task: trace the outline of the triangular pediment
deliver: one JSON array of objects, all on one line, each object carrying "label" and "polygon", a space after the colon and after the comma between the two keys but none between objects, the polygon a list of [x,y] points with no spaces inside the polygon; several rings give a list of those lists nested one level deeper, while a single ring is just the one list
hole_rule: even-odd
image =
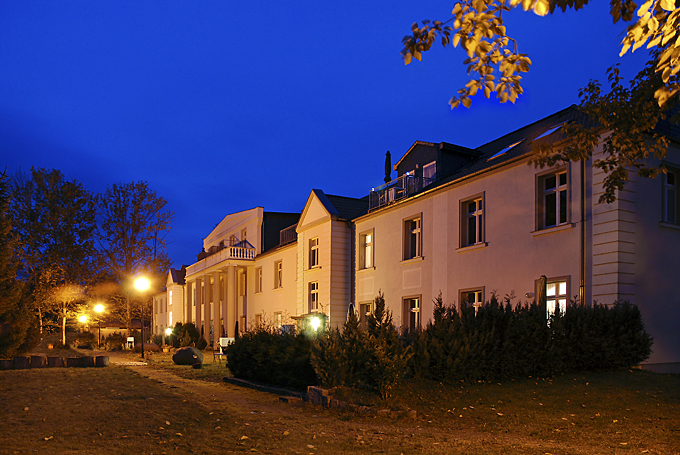
[{"label": "triangular pediment", "polygon": [[307,201],[299,221],[297,229],[298,233],[305,230],[307,228],[332,219],[335,214],[337,217],[337,212],[325,195],[322,190],[314,189],[310,194]]}]

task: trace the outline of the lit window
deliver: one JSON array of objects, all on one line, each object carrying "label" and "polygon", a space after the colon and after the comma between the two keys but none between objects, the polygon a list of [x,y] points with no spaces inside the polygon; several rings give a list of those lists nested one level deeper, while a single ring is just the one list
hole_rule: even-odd
[{"label": "lit window", "polygon": [[462,203],[461,208],[461,246],[464,247],[485,242],[484,229],[484,197],[480,196]]},{"label": "lit window", "polygon": [[548,280],[546,288],[546,297],[547,317],[550,318],[555,313],[558,306],[562,316],[566,312],[568,296],[568,283],[566,279],[557,279],[553,281]]},{"label": "lit window", "polygon": [[260,328],[262,325],[262,315],[260,314],[256,314],[255,317],[255,326],[256,328]]},{"label": "lit window", "polygon": [[559,171],[554,173],[549,174],[539,177],[538,182],[539,186],[538,197],[538,228],[543,229],[568,223],[569,204],[568,203],[568,180],[566,171]]},{"label": "lit window", "polygon": [[373,231],[360,235],[360,256],[359,267],[362,269],[370,268],[373,267]]},{"label": "lit window", "polygon": [[679,201],[678,194],[678,173],[674,171],[668,170],[663,176],[663,222],[678,224],[679,221],[678,216],[678,205]]},{"label": "lit window", "polygon": [[461,291],[461,296],[460,300],[462,305],[476,308],[475,309],[475,315],[483,303],[483,289],[473,289],[471,290]]},{"label": "lit window", "polygon": [[278,312],[274,313],[274,326],[277,330],[281,328],[282,324],[282,314],[281,312]]},{"label": "lit window", "polygon": [[171,306],[172,306],[173,303],[172,298],[172,290],[168,291],[168,305]]},{"label": "lit window", "polygon": [[275,273],[274,280],[274,288],[277,289],[282,287],[282,261],[277,261],[274,266]]},{"label": "lit window", "polygon": [[420,326],[420,313],[419,298],[408,298],[403,300],[403,323],[402,328],[406,331],[412,331],[417,330]]},{"label": "lit window", "polygon": [[319,241],[318,237],[316,238],[310,239],[309,244],[309,267],[311,268],[319,266]]},{"label": "lit window", "polygon": [[319,282],[309,282],[309,312],[319,311]]},{"label": "lit window", "polygon": [[418,217],[404,221],[404,259],[410,259],[422,256],[421,255],[421,217]]},{"label": "lit window", "polygon": [[168,314],[168,326],[172,326],[173,322],[173,314],[174,313],[170,312]]}]

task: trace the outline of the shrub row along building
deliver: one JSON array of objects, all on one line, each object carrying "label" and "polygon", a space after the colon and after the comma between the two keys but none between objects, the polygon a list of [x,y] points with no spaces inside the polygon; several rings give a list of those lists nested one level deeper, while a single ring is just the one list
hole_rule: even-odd
[{"label": "shrub row along building", "polygon": [[[632,178],[613,204],[599,203],[604,173],[592,166],[592,162],[575,162],[542,169],[527,164],[538,141],[566,141],[561,126],[580,115],[573,106],[474,149],[444,143],[415,142],[393,167],[398,177],[391,181],[388,159],[385,182],[360,199],[325,194],[322,190],[312,189],[300,214],[267,212],[261,207],[227,215],[204,240],[204,248],[193,265],[168,273],[167,290],[154,298],[154,326],[157,333],[178,321],[195,323],[209,344],[262,323],[279,326],[304,323],[317,315],[331,327],[342,327],[351,306],[364,320],[377,293],[382,290],[396,325],[408,330],[424,326],[433,313],[433,301],[440,292],[446,304],[479,305],[493,295],[514,297],[513,302],[534,301],[539,277],[546,275],[548,311],[566,308],[568,301],[607,304],[626,299],[640,306],[647,331],[654,337],[653,353],[648,363],[659,370],[680,366],[680,296],[674,285],[680,274],[680,153],[674,127],[666,131],[672,143],[664,162],[669,171],[655,179]],[[593,159],[603,157],[599,149]]]}]

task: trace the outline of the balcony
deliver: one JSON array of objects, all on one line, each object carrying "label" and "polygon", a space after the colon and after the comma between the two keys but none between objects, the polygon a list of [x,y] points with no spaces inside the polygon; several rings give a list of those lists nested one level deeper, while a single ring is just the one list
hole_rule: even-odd
[{"label": "balcony", "polygon": [[435,180],[428,178],[418,177],[408,174],[403,175],[387,183],[373,189],[369,195],[369,212],[414,195],[425,187],[431,184]]},{"label": "balcony", "polygon": [[297,240],[297,231],[296,233],[297,224],[296,224],[283,229],[280,232],[280,245],[284,245],[293,242]]},{"label": "balcony", "polygon": [[197,262],[188,267],[186,274],[191,275],[211,267],[221,262],[233,260],[250,261],[254,260],[256,252],[255,248],[247,242],[242,242],[232,246],[212,246],[206,251],[201,252],[197,257]]}]

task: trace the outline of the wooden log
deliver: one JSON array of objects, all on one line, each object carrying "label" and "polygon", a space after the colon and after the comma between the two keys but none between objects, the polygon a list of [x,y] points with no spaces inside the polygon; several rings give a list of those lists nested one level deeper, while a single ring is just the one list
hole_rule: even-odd
[{"label": "wooden log", "polygon": [[47,359],[47,366],[50,367],[63,367],[64,365],[64,361],[63,357],[59,356],[48,356]]},{"label": "wooden log", "polygon": [[95,367],[105,367],[109,366],[109,357],[107,356],[96,356],[95,361]]},{"label": "wooden log", "polygon": [[0,370],[9,370],[14,368],[14,363],[13,359],[0,359]]},{"label": "wooden log", "polygon": [[85,367],[94,367],[95,365],[95,357],[93,356],[83,356],[82,359],[82,366]]},{"label": "wooden log", "polygon": [[31,355],[30,366],[32,368],[43,368],[47,365],[47,360],[45,356],[43,355]]},{"label": "wooden log", "polygon": [[67,357],[63,360],[65,360],[65,366],[68,367],[81,367],[82,365],[82,358],[80,357]]},{"label": "wooden log", "polygon": [[26,369],[30,368],[30,356],[15,356],[14,361],[14,368],[17,369]]}]

